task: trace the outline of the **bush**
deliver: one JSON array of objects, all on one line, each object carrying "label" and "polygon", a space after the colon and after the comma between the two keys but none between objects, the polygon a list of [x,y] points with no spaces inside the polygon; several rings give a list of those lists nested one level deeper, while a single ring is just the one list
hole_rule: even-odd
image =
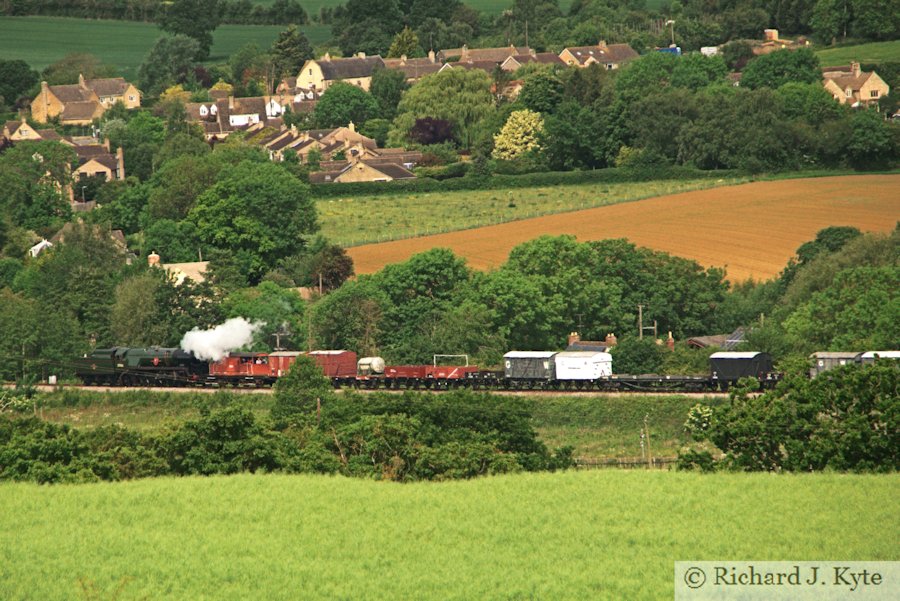
[{"label": "bush", "polygon": [[657,167],[618,169],[607,169],[587,171],[543,172],[516,175],[470,176],[441,180],[423,177],[411,180],[399,180],[388,182],[369,182],[311,185],[313,197],[330,198],[363,195],[390,195],[415,193],[527,188],[533,187],[595,183],[614,183],[665,180],[678,180],[711,178],[718,179],[735,176],[738,172],[721,170],[713,172],[674,166],[663,168]]}]

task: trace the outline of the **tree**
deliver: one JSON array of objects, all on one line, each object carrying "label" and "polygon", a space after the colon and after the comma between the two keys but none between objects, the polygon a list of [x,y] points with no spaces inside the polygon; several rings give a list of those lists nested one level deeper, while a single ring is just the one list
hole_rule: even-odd
[{"label": "tree", "polygon": [[453,124],[448,120],[425,117],[416,120],[413,126],[409,131],[408,136],[411,141],[424,145],[439,144],[446,142],[450,142],[454,140],[452,128]]},{"label": "tree", "polygon": [[369,93],[356,86],[342,82],[336,82],[329,87],[317,102],[314,111],[314,118],[318,128],[346,127],[350,123],[361,124],[378,115],[378,105],[374,97]]},{"label": "tree", "polygon": [[900,5],[894,0],[853,0],[853,21],[851,29],[854,35],[862,38],[874,40],[893,40],[900,36]]},{"label": "tree", "polygon": [[196,225],[199,239],[215,248],[232,254],[252,280],[257,280],[282,257],[296,253],[304,247],[303,236],[314,233],[318,228],[315,205],[310,198],[308,186],[300,182],[280,166],[270,163],[242,162],[232,169],[223,172],[215,185],[200,196],[187,218]]},{"label": "tree", "polygon": [[283,288],[270,281],[263,281],[257,287],[240,289],[230,293],[222,301],[221,308],[225,318],[242,317],[250,321],[263,324],[254,335],[253,350],[264,351],[279,350],[274,348],[276,340],[274,334],[279,331],[288,335],[279,337],[284,348],[299,348],[306,345],[306,330],[304,322],[305,303],[295,289]]},{"label": "tree", "polygon": [[167,219],[180,220],[186,217],[199,195],[214,184],[222,167],[218,161],[204,153],[186,153],[163,162],[154,175],[152,189],[149,195],[148,204],[149,216],[154,219]]},{"label": "tree", "polygon": [[110,144],[112,149],[123,148],[125,163],[128,169],[129,175],[133,175],[143,180],[149,179],[153,172],[153,159],[166,138],[166,125],[163,120],[142,111],[137,113],[125,125],[106,128],[106,137]]},{"label": "tree", "polygon": [[845,40],[853,17],[853,0],[818,0],[815,5],[810,24],[817,37],[826,43],[834,43],[839,36]]},{"label": "tree", "polygon": [[819,83],[822,77],[818,58],[809,48],[802,48],[797,50],[782,50],[758,57],[749,63],[743,72],[741,83],[741,88],[755,89],[765,87],[775,89],[787,83]]},{"label": "tree", "polygon": [[642,339],[632,336],[622,338],[610,351],[613,358],[614,372],[618,374],[648,374],[659,373],[663,363],[663,356],[661,348],[655,341],[649,338]]},{"label": "tree", "polygon": [[160,278],[149,272],[125,279],[115,287],[114,300],[110,314],[110,328],[113,340],[118,344],[126,346],[146,346],[167,344],[169,336],[168,325],[160,319],[159,308],[153,301],[161,284]]},{"label": "tree", "polygon": [[269,51],[275,68],[275,76],[279,78],[297,74],[304,63],[314,57],[313,51],[308,39],[295,25],[290,25],[287,30],[281,32]]},{"label": "tree", "polygon": [[41,79],[51,85],[78,84],[80,74],[86,79],[113,77],[118,75],[116,71],[112,66],[102,65],[100,61],[96,56],[86,53],[70,53],[63,58],[45,68],[41,75]]},{"label": "tree", "polygon": [[319,299],[312,307],[311,322],[317,348],[354,349],[362,356],[378,355],[384,313],[390,301],[370,277],[362,277],[358,280],[349,281],[333,292]]},{"label": "tree", "polygon": [[526,109],[511,113],[506,123],[498,134],[494,138],[494,146],[493,157],[499,159],[514,160],[528,153],[540,150],[539,138],[543,129],[543,120],[540,114],[530,110]]},{"label": "tree", "polygon": [[399,70],[376,68],[373,74],[369,92],[375,98],[378,108],[378,116],[383,119],[392,120],[396,117],[397,107],[404,93],[409,87],[404,73]]},{"label": "tree", "polygon": [[403,30],[396,34],[388,51],[387,58],[397,58],[404,57],[411,58],[424,56],[424,52],[421,47],[418,36],[407,25]]},{"label": "tree", "polygon": [[23,60],[0,60],[0,107],[5,106],[10,107],[14,106],[20,97],[28,93],[38,82],[38,73],[34,70]]},{"label": "tree", "polygon": [[425,77],[405,94],[398,107],[398,115],[394,122],[394,127],[389,137],[393,144],[401,145],[408,135],[417,119],[427,117],[449,120],[453,125],[454,135],[464,148],[469,148],[474,140],[473,135],[478,124],[494,112],[494,106],[490,77],[481,70],[451,69]]},{"label": "tree", "polygon": [[232,74],[232,80],[235,84],[238,95],[248,96],[259,95],[263,93],[267,94],[271,92],[270,77],[270,69],[271,57],[260,49],[256,43],[247,43],[230,56],[229,63]]},{"label": "tree", "polygon": [[158,169],[163,166],[169,161],[184,156],[190,156],[201,157],[210,153],[210,148],[206,141],[202,139],[186,133],[176,133],[168,137],[154,157],[154,169]]},{"label": "tree", "polygon": [[198,42],[191,37],[183,35],[163,36],[158,39],[141,65],[138,71],[138,78],[143,92],[149,96],[156,96],[172,85],[186,82],[193,72],[195,64],[195,57],[199,50]]},{"label": "tree", "polygon": [[275,388],[275,399],[271,414],[276,423],[282,427],[293,424],[311,422],[317,412],[317,408],[326,403],[334,397],[334,390],[329,381],[311,357],[302,355],[297,357],[286,376],[279,378]]},{"label": "tree", "polygon": [[51,230],[69,215],[68,199],[63,192],[69,190],[72,182],[71,173],[76,157],[72,148],[54,141],[22,141],[0,154],[0,189],[4,190],[0,198],[0,219],[8,218],[12,224],[30,229],[45,231],[50,236],[46,228]]},{"label": "tree", "polygon": [[285,261],[285,269],[297,285],[318,288],[321,284],[323,292],[327,292],[337,289],[348,279],[354,275],[354,268],[352,259],[341,246],[328,243],[323,237],[317,237],[310,246],[308,253]]},{"label": "tree", "polygon": [[363,135],[373,139],[379,147],[385,147],[388,135],[391,125],[390,121],[386,119],[377,118],[366,121],[358,130]]},{"label": "tree", "polygon": [[555,74],[545,71],[538,71],[526,77],[523,84],[517,100],[523,104],[527,109],[545,114],[553,113],[563,100],[563,84]]},{"label": "tree", "polygon": [[159,19],[158,24],[161,29],[174,35],[184,35],[196,40],[197,46],[194,53],[184,58],[199,61],[208,59],[213,40],[212,33],[219,25],[219,13],[218,0],[174,0],[165,5],[165,9]]},{"label": "tree", "polygon": [[677,63],[680,59],[669,53],[652,52],[628,63],[623,67],[615,82],[615,90],[618,97],[627,102],[639,100],[646,94],[647,90],[670,85],[672,73]]},{"label": "tree", "polygon": [[677,61],[673,69],[671,82],[672,86],[696,90],[712,84],[724,82],[728,70],[723,58],[719,56],[707,57],[701,54],[688,54]]},{"label": "tree", "polygon": [[884,120],[876,111],[864,110],[853,114],[850,120],[852,134],[847,146],[850,164],[859,169],[876,169],[889,165],[896,159],[898,148],[892,125]]}]

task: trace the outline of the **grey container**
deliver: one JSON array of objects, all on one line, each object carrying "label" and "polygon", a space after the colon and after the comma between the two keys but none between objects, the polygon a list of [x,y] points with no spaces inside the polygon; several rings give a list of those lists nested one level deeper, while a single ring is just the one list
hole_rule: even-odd
[{"label": "grey container", "polygon": [[506,379],[515,380],[542,380],[549,381],[555,379],[555,366],[554,357],[557,353],[553,351],[511,351],[504,355],[504,375]]}]

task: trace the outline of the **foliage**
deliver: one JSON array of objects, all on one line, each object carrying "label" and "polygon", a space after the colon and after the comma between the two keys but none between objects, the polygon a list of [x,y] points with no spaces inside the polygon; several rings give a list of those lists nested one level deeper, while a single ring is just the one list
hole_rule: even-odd
[{"label": "foliage", "polygon": [[478,124],[493,113],[494,107],[490,76],[479,70],[452,69],[426,76],[404,95],[398,106],[398,115],[394,121],[394,128],[389,137],[392,144],[400,145],[407,137],[417,119],[428,117],[447,120],[453,124],[454,136],[465,149],[472,144],[474,131]]},{"label": "foliage", "polygon": [[394,37],[387,54],[387,58],[399,58],[403,57],[412,58],[424,56],[424,53],[419,42],[419,39],[415,32],[407,26]]},{"label": "foliage", "polygon": [[887,362],[873,366],[847,366],[829,371],[811,380],[801,376],[787,380],[775,390],[754,398],[740,390],[733,392],[731,404],[714,414],[713,425],[708,432],[710,441],[725,452],[722,462],[725,467],[747,471],[804,471],[830,469],[845,471],[891,471],[900,468],[896,424],[900,407],[900,368]]},{"label": "foliage", "polygon": [[215,185],[200,195],[188,215],[188,219],[196,225],[199,239],[213,248],[232,253],[241,265],[244,273],[257,280],[278,258],[298,252],[304,245],[303,236],[315,232],[318,228],[315,208],[308,196],[308,188],[276,164],[244,161],[220,175]]},{"label": "foliage", "polygon": [[821,71],[818,58],[810,49],[803,48],[796,50],[782,50],[760,56],[749,63],[742,73],[741,86],[751,89],[766,87],[775,89],[787,83],[819,83],[821,79]]},{"label": "foliage", "polygon": [[51,85],[78,84],[80,74],[86,79],[109,77],[114,77],[118,75],[115,68],[109,65],[103,65],[99,58],[91,54],[85,53],[69,53],[61,59],[47,66],[41,74],[41,80]]},{"label": "foliage", "polygon": [[378,106],[377,115],[380,119],[392,120],[396,117],[397,107],[404,92],[410,87],[403,72],[398,70],[377,68],[373,73],[369,91],[376,101]]},{"label": "foliage", "polygon": [[0,60],[0,107],[14,107],[20,97],[29,93],[38,83],[38,73],[34,70],[23,60]]},{"label": "foliage", "polygon": [[257,287],[237,290],[230,293],[222,300],[221,310],[225,318],[242,317],[252,322],[260,322],[264,324],[254,334],[253,350],[265,351],[278,350],[274,348],[276,331],[288,334],[281,337],[281,344],[289,348],[302,346],[306,338],[304,323],[305,306],[298,292],[290,288],[283,288],[272,282],[263,281]]},{"label": "foliage", "polygon": [[165,9],[159,19],[159,25],[161,29],[175,36],[181,35],[193,38],[198,43],[195,51],[187,57],[199,61],[206,60],[209,56],[213,41],[212,32],[219,26],[219,19],[218,0],[174,0],[166,5]]},{"label": "foliage", "polygon": [[378,104],[375,98],[369,93],[356,86],[342,82],[336,82],[327,89],[317,102],[313,114],[317,127],[322,128],[347,127],[349,123],[361,124],[374,117],[378,114]]},{"label": "foliage", "polygon": [[651,338],[642,339],[631,336],[622,338],[610,351],[612,355],[615,373],[630,374],[648,374],[659,373],[663,363],[663,348]]},{"label": "foliage", "polygon": [[554,112],[561,103],[563,98],[563,83],[554,73],[546,71],[538,71],[525,78],[517,100],[523,104],[527,109],[545,114]]},{"label": "foliage", "polygon": [[493,157],[498,159],[513,160],[526,154],[540,149],[539,138],[543,129],[543,120],[540,114],[529,109],[512,112],[501,130],[494,138],[494,146]]},{"label": "foliage", "polygon": [[63,193],[71,184],[71,168],[76,162],[75,152],[69,147],[53,141],[22,141],[0,155],[0,187],[3,191],[0,201],[0,220],[8,219],[10,224],[36,230],[51,231],[69,216],[68,198]]},{"label": "foliage", "polygon": [[201,50],[197,41],[191,37],[186,35],[161,36],[153,46],[138,70],[138,76],[140,87],[144,94],[152,97],[158,95],[167,88],[175,84],[188,82],[195,65],[195,57]]},{"label": "foliage", "polygon": [[314,57],[311,45],[305,34],[297,29],[296,25],[291,25],[286,30],[281,32],[271,47],[270,52],[275,69],[276,78],[289,76],[298,73],[303,64]]}]

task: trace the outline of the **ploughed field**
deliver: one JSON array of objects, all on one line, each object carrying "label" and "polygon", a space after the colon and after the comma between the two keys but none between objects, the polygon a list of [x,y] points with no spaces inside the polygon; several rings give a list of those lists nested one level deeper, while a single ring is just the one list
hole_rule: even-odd
[{"label": "ploughed field", "polygon": [[[734,186],[684,192],[644,200],[546,216],[474,229],[349,248],[357,273],[372,273],[391,263],[402,262],[414,254],[436,247],[450,248],[476,269],[489,269],[503,264],[514,246],[542,235],[573,234],[581,241],[614,238],[626,238],[636,244],[698,261],[703,266],[725,267],[729,280],[767,279],[778,274],[802,243],[814,238],[817,230],[834,225],[851,225],[866,231],[890,232],[900,218],[900,175],[862,175],[754,182]],[[566,187],[558,187],[557,194],[566,194]]]},{"label": "ploughed field", "polygon": [[47,486],[3,483],[0,487],[0,563],[0,598],[64,600],[73,599],[273,599],[672,599],[674,561],[691,559],[822,560],[899,560],[895,525],[900,518],[896,497],[898,475],[848,475],[694,474],[639,470],[597,470],[548,474],[518,474],[456,482],[396,484],[338,477],[261,475],[144,480],[121,483]]}]

